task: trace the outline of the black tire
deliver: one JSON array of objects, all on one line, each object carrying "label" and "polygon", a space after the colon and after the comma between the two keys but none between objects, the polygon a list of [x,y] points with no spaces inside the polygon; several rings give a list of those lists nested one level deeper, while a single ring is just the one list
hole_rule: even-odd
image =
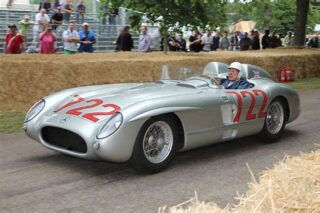
[{"label": "black tire", "polygon": [[[262,142],[267,143],[272,143],[278,141],[282,135],[287,121],[288,115],[287,109],[285,101],[281,98],[275,98],[270,104],[268,108],[266,118],[265,116],[264,126],[262,130],[258,135],[258,137]],[[279,110],[282,111],[282,118],[283,116],[282,122],[278,122],[280,123],[274,128],[273,132],[272,129],[269,124],[269,129],[268,126],[268,122],[276,122],[269,119],[278,119],[272,113],[271,111],[276,108],[278,108],[275,110]]]},{"label": "black tire", "polygon": [[[146,121],[140,130],[137,136],[133,150],[132,156],[130,161],[133,167],[137,170],[141,172],[150,174],[157,173],[165,169],[173,158],[175,154],[177,148],[178,140],[178,128],[175,121],[173,117],[166,115],[161,116],[153,117]],[[165,156],[163,156],[163,159],[158,162],[151,162],[156,160],[156,158],[152,159],[151,160],[152,156],[147,157],[147,152],[149,151],[144,151],[144,148],[151,147],[156,144],[158,148],[158,141],[163,141],[161,138],[155,143],[153,132],[156,128],[160,129],[160,135],[164,135],[166,134],[168,138],[172,139],[169,146],[165,147],[167,148],[171,147],[171,149],[167,150],[162,147],[161,152],[164,149]],[[149,140],[152,140],[153,144],[152,142],[151,146]],[[149,150],[150,156],[153,153]],[[163,133],[167,131],[169,133]]]}]

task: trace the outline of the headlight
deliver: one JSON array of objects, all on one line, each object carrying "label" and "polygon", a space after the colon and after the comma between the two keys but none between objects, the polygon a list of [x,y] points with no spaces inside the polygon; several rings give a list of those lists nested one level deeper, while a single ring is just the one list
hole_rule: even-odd
[{"label": "headlight", "polygon": [[42,111],[45,106],[45,102],[43,99],[39,101],[31,107],[27,114],[24,123],[28,122],[34,118]]},{"label": "headlight", "polygon": [[121,113],[117,113],[111,117],[104,125],[99,131],[97,135],[98,140],[99,139],[102,139],[107,137],[111,135],[121,126],[123,119],[123,117]]}]

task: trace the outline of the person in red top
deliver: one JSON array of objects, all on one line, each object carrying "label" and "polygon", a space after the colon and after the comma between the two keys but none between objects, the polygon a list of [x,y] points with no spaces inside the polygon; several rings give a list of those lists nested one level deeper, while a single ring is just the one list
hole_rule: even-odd
[{"label": "person in red top", "polygon": [[18,54],[22,52],[24,48],[24,41],[23,36],[18,33],[16,25],[8,25],[9,29],[10,27],[10,31],[5,37],[5,43],[6,41],[5,48],[7,53],[10,54]]}]

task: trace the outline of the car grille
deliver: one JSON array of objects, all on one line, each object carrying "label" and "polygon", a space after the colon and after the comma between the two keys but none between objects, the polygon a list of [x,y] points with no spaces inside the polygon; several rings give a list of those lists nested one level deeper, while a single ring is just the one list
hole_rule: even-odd
[{"label": "car grille", "polygon": [[87,151],[87,146],[85,142],[82,137],[79,136],[79,135],[67,130],[55,127],[44,127],[41,132],[43,140],[47,143],[54,146],[68,150],[81,153],[86,153]]}]

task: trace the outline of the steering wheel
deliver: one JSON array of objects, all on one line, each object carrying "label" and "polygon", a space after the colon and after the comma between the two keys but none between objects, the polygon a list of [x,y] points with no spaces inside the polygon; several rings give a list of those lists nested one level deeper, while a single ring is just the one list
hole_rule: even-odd
[{"label": "steering wheel", "polygon": [[212,82],[212,84],[218,85],[219,87],[220,84],[218,80],[213,77],[208,75],[203,74],[198,77],[202,77],[208,79]]}]

